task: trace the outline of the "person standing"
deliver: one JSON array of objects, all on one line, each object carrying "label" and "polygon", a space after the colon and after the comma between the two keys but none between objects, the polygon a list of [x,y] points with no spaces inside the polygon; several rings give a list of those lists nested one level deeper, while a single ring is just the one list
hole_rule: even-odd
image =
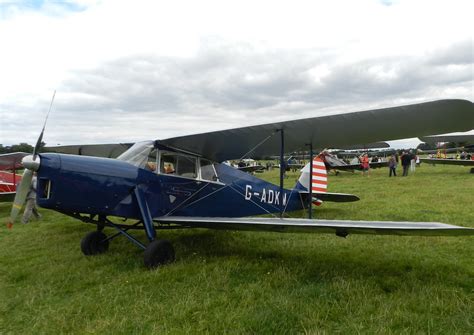
[{"label": "person standing", "polygon": [[411,155],[407,152],[403,152],[402,156],[401,157],[401,162],[403,169],[403,176],[408,176],[409,166],[410,168],[411,162]]},{"label": "person standing", "polygon": [[24,213],[22,219],[22,223],[26,225],[29,221],[32,215],[34,215],[36,219],[40,219],[41,215],[38,211],[36,204],[36,195],[37,183],[37,179],[36,175],[33,175],[30,188],[27,195],[26,200]]},{"label": "person standing", "polygon": [[396,173],[397,161],[395,155],[391,155],[389,161],[389,177],[393,176],[392,175],[392,173],[394,177],[396,177]]},{"label": "person standing", "polygon": [[412,153],[410,153],[410,170],[411,172],[415,172],[416,168],[416,155]]},{"label": "person standing", "polygon": [[360,159],[362,171],[363,171],[363,175],[371,176],[370,175],[370,166],[369,159],[367,154],[364,154]]}]

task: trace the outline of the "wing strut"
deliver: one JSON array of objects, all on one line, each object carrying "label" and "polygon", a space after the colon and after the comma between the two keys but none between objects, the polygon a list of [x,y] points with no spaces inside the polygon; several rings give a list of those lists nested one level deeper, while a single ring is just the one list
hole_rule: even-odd
[{"label": "wing strut", "polygon": [[309,191],[309,195],[308,202],[309,200],[308,209],[309,210],[308,217],[310,219],[312,219],[312,186],[313,166],[313,147],[312,142],[308,144],[310,149],[310,173]]},{"label": "wing strut", "polygon": [[284,130],[282,127],[280,130],[281,145],[280,150],[280,218],[283,218],[283,213],[284,209],[283,204],[283,199],[284,179],[284,174],[286,170],[286,165],[284,161]]}]

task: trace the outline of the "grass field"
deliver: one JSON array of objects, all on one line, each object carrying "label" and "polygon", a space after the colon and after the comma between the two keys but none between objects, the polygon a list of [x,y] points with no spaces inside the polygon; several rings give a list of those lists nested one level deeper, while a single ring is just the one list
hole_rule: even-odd
[{"label": "grass field", "polygon": [[[25,225],[18,224],[11,230],[0,226],[0,334],[108,333],[112,334],[165,333],[247,333],[272,334],[299,333],[315,334],[394,333],[474,334],[474,237],[408,237],[351,235],[344,239],[333,235],[264,233],[217,231],[203,229],[161,232],[162,237],[171,240],[177,252],[177,262],[154,271],[144,269],[141,251],[123,238],[114,240],[107,254],[89,257],[82,256],[79,245],[81,238],[95,227],[43,209],[43,220]],[[369,178],[347,173],[329,177],[329,191],[358,194],[362,201],[346,204],[325,203],[313,213],[317,218],[434,221],[474,227],[474,176],[464,167],[423,166],[406,178],[388,178],[388,169],[374,170]],[[9,211],[9,204],[0,204],[0,221],[5,222]],[[261,176],[276,183],[278,170]],[[293,186],[297,174],[290,174],[286,181],[287,187]],[[300,211],[293,216],[300,217],[307,215]]]}]

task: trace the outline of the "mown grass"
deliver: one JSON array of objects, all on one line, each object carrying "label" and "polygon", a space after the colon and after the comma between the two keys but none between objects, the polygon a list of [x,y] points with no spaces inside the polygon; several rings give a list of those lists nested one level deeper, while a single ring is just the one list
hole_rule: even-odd
[{"label": "mown grass", "polygon": [[[145,333],[309,333],[403,333],[474,334],[474,237],[409,237],[352,235],[345,239],[331,235],[262,233],[205,230],[162,231],[161,236],[172,241],[177,253],[177,262],[154,271],[147,271],[142,264],[142,252],[122,238],[114,240],[107,254],[90,257],[83,256],[79,247],[80,238],[95,227],[43,209],[44,220],[26,225],[17,224],[12,230],[0,227],[0,334],[110,333],[114,334]],[[436,221],[474,227],[473,195],[474,177],[466,168],[424,165],[407,178],[389,178],[387,169],[374,170],[369,178],[347,173],[329,177],[329,191],[359,194],[362,201],[347,204],[325,203],[313,213],[319,218]],[[4,222],[9,212],[8,204],[0,204],[0,220]],[[261,177],[277,182],[278,169]],[[290,173],[285,182],[289,188],[298,176]],[[301,217],[307,214],[299,211],[294,216]]]}]

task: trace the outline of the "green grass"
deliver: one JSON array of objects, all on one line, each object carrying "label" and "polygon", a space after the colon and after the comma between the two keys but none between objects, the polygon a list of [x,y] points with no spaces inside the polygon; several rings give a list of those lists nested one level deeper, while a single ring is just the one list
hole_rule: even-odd
[{"label": "green grass", "polygon": [[[351,235],[345,239],[332,235],[264,233],[217,231],[203,229],[161,232],[161,237],[171,240],[177,252],[177,262],[154,271],[147,271],[142,264],[142,252],[123,238],[114,239],[107,254],[89,257],[83,256],[79,248],[80,239],[94,227],[42,208],[44,220],[26,225],[17,224],[11,231],[0,226],[0,334],[108,333],[113,334],[148,333],[303,333],[314,334],[337,333],[403,333],[474,334],[474,237],[411,237]],[[329,191],[358,194],[362,201],[347,204],[325,203],[313,213],[318,218],[435,221],[474,227],[474,177],[465,167],[423,166],[406,178],[389,178],[387,169],[374,170],[369,178],[347,173],[329,177]],[[0,204],[0,221],[5,221],[9,210],[8,204]],[[278,183],[277,170],[261,176]],[[290,173],[285,182],[287,187],[293,186],[297,175]],[[292,214],[298,218],[306,215],[303,211]]]}]

